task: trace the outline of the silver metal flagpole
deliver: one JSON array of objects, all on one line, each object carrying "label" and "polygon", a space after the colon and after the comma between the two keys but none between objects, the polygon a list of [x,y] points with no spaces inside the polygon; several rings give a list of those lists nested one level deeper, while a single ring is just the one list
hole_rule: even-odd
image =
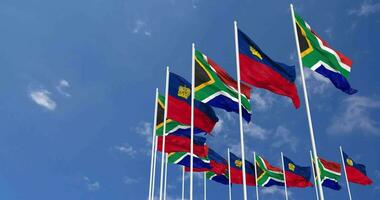
[{"label": "silver metal flagpole", "polygon": [[204,172],[204,200],[207,200],[207,191],[206,178],[207,180],[206,176],[206,172]]},{"label": "silver metal flagpole", "polygon": [[285,194],[285,199],[288,200],[288,193],[287,189],[286,174],[285,170],[284,159],[283,152],[281,152],[282,167],[283,169],[284,182]]},{"label": "silver metal flagpole", "polygon": [[231,186],[232,188],[231,179],[231,174],[230,167],[231,169],[230,162],[230,150],[228,147],[228,169],[229,185],[229,200],[232,200],[232,193],[231,188],[232,190]]},{"label": "silver metal flagpole", "polygon": [[166,74],[165,93],[165,103],[163,127],[162,147],[161,162],[161,166],[160,185],[160,191],[159,200],[161,200],[163,199],[163,195],[164,177],[165,157],[165,144],[166,126],[167,112],[168,108],[168,104],[169,78],[169,66],[167,66],[166,70]]},{"label": "silver metal flagpole", "polygon": [[[298,57],[300,70],[302,82],[306,108],[306,111],[307,115],[311,141],[313,153],[313,156],[316,162],[318,162],[318,157],[316,145],[313,128],[312,119],[310,111],[309,104],[307,89],[304,76],[302,60],[301,59],[300,50],[297,32],[293,6],[294,5],[290,4],[291,12],[292,16],[294,33],[296,42]],[[320,172],[319,167],[316,167],[316,171],[319,182],[318,186],[321,200],[325,200],[324,199],[323,191],[320,179]]]},{"label": "silver metal flagpole", "polygon": [[191,152],[190,159],[190,200],[193,200],[193,158],[194,150],[193,146],[194,134],[194,102],[195,96],[194,98],[195,93],[194,89],[195,79],[195,45],[196,44],[192,43],[192,74],[191,93],[191,137],[190,154]]},{"label": "silver metal flagpole", "polygon": [[169,154],[165,153],[165,173],[164,178],[165,176],[164,181],[164,192],[163,199],[166,200],[167,192],[167,175],[168,171],[167,173],[168,169],[168,155]]},{"label": "silver metal flagpole", "polygon": [[239,53],[238,34],[237,23],[238,22],[234,21],[234,25],[235,45],[235,52],[236,60],[237,78],[238,90],[239,110],[239,120],[241,149],[242,163],[243,183],[243,190],[244,200],[247,200],[247,193],[246,178],[245,159],[244,137],[243,130],[243,126],[241,97],[241,93],[240,74],[240,64]]},{"label": "silver metal flagpole", "polygon": [[158,137],[155,137],[155,146],[154,157],[153,172],[152,187],[151,200],[154,200],[155,190],[155,182],[156,172],[156,168],[157,152],[157,147]]},{"label": "silver metal flagpole", "polygon": [[155,157],[154,156],[155,150],[155,146],[156,130],[155,125],[156,127],[157,119],[157,108],[158,92],[158,88],[156,88],[155,101],[154,118],[153,123],[152,140],[151,160],[150,172],[149,189],[149,195],[148,199],[152,200],[152,193],[154,193],[152,189],[153,185],[153,176],[155,175],[153,172],[153,166]]},{"label": "silver metal flagpole", "polygon": [[351,200],[352,200],[351,191],[350,192],[350,187],[348,179],[345,165],[345,161],[344,159],[342,147],[340,145],[340,150],[342,162],[343,167],[345,175],[345,176],[347,187],[349,198]]},{"label": "silver metal flagpole", "polygon": [[185,189],[184,184],[185,186],[185,166],[183,166],[182,169],[182,200],[184,200],[184,195]]},{"label": "silver metal flagpole", "polygon": [[256,158],[256,154],[255,152],[253,153],[254,157],[254,163],[255,175],[256,191],[256,200],[259,200],[259,184],[257,178],[257,167]]},{"label": "silver metal flagpole", "polygon": [[318,187],[316,184],[318,184],[318,181],[316,179],[315,169],[314,171],[315,167],[313,160],[312,151],[310,151],[310,157],[312,169],[314,182],[314,186],[316,194],[316,199],[319,200]]}]

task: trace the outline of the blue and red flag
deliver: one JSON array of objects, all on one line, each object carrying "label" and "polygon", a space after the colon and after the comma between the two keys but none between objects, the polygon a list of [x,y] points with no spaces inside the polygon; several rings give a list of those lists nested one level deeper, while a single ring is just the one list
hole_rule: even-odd
[{"label": "blue and red flag", "polygon": [[[172,134],[170,135],[165,136],[165,153],[180,152],[190,152],[191,141],[190,137],[182,136]],[[205,144],[206,140],[205,138],[198,136],[194,136],[194,154],[200,157],[207,157],[208,153],[208,146]],[[158,136],[157,146],[157,150],[162,152],[162,150],[163,136]]]},{"label": "blue and red flag", "polygon": [[[236,184],[243,184],[243,180],[242,163],[243,165],[242,159],[238,157],[232,153],[230,153],[230,177],[231,183]],[[256,186],[255,175],[254,165],[250,162],[246,160],[245,162],[246,178],[246,184],[252,186]]]},{"label": "blue and red flag", "polygon": [[[191,84],[186,80],[180,76],[174,73],[170,73],[169,78],[169,88],[167,118],[177,121],[184,124],[191,124]],[[211,107],[195,99],[194,104],[194,127],[200,129],[210,134],[218,120],[219,120],[214,111]]]},{"label": "blue and red flag", "polygon": [[365,165],[357,163],[350,157],[344,152],[343,153],[344,161],[346,172],[347,177],[349,182],[350,182],[362,185],[368,185],[372,184],[372,180],[367,176],[366,169]]},{"label": "blue and red flag", "polygon": [[274,93],[285,96],[290,97],[295,107],[298,108],[300,107],[300,100],[297,92],[297,88],[295,83],[296,75],[295,67],[274,61],[263,52],[246,34],[239,30],[238,31],[239,48],[240,68],[241,80],[256,87],[266,89]]},{"label": "blue and red flag", "polygon": [[[193,170],[196,172],[205,172],[209,171],[214,173],[217,175],[229,174],[228,173],[228,164],[226,160],[220,155],[210,148],[208,148],[208,159],[210,162],[210,168],[198,168]],[[185,168],[185,171],[190,171],[190,168]]]},{"label": "blue and red flag", "polygon": [[293,161],[288,158],[284,156],[284,165],[286,180],[287,187],[299,187],[303,188],[306,187],[311,187],[312,183],[310,182],[311,172],[311,167],[304,167],[296,165]]}]

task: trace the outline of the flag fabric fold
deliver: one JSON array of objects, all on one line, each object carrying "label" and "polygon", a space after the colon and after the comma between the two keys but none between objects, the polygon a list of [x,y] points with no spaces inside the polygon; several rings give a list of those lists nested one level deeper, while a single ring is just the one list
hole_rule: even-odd
[{"label": "flag fabric fold", "polygon": [[238,30],[240,68],[241,80],[247,83],[256,87],[266,89],[274,93],[285,96],[289,97],[292,101],[295,107],[298,108],[300,107],[300,100],[298,95],[297,88],[295,83],[296,75],[295,67],[274,61],[263,52],[247,35],[240,30]]},{"label": "flag fabric fold", "polygon": [[341,188],[339,182],[341,175],[341,165],[338,163],[337,163],[320,158],[319,157],[318,167],[319,165],[320,173],[321,177],[320,177],[322,184],[322,186],[335,190],[340,190]]},{"label": "flag fabric fold", "polygon": [[222,184],[227,185],[229,184],[228,174],[217,174],[211,171],[207,171],[209,172],[206,172],[206,178]]},{"label": "flag fabric fold", "polygon": [[343,155],[346,172],[349,183],[350,182],[362,185],[368,185],[372,184],[372,180],[367,176],[366,169],[365,165],[357,163],[349,156],[344,152],[343,151]]},{"label": "flag fabric fold", "polygon": [[[165,136],[165,153],[180,152],[190,152],[191,140],[189,137],[181,136],[172,134],[172,135]],[[208,153],[208,146],[205,144],[206,140],[205,138],[198,136],[194,136],[194,154],[200,157],[207,157]],[[158,136],[157,145],[157,150],[162,152],[162,150],[163,136]]]},{"label": "flag fabric fold", "polygon": [[[242,163],[243,165],[242,159],[238,157],[234,154],[230,152],[230,175],[231,183],[234,184],[243,184],[243,180]],[[246,160],[245,162],[246,180],[246,184],[250,186],[254,186],[256,185],[254,169],[254,165],[250,162]]]},{"label": "flag fabric fold", "polygon": [[[191,129],[190,125],[183,124],[178,122],[171,119],[167,119],[166,122],[166,135],[170,134],[175,133],[187,136],[191,137],[190,136],[191,132],[190,134]],[[157,105],[158,103],[157,110],[157,114],[156,131],[156,135],[158,136],[162,136],[163,134],[163,123],[165,107],[165,97],[161,95],[158,96]],[[199,129],[195,128],[194,129],[194,134],[202,133],[203,131]]]},{"label": "flag fabric fold", "polygon": [[[201,51],[195,50],[195,98],[198,100],[211,106],[223,109],[228,112],[233,112],[238,113],[239,111],[238,90],[237,87],[237,81],[232,78],[225,70],[220,67],[212,60],[205,55],[200,52]],[[244,119],[249,123],[251,116],[250,93],[251,89],[248,85],[241,83],[241,90],[242,114]]]},{"label": "flag fabric fold", "polygon": [[286,183],[287,187],[300,187],[302,188],[307,187],[311,187],[312,183],[310,182],[311,172],[311,167],[304,167],[297,165],[290,159],[284,156],[283,158],[284,160],[284,168],[286,179]]},{"label": "flag fabric fold", "polygon": [[[175,164],[180,165],[187,167],[191,167],[190,166],[191,153],[187,152],[173,152],[168,154],[168,162]],[[207,170],[211,169],[210,162],[208,158],[206,157],[198,157],[197,155],[193,155],[193,168],[195,172],[202,170]]]},{"label": "flag fabric fold", "polygon": [[[187,125],[191,124],[191,84],[186,80],[180,76],[174,73],[170,73],[169,78],[169,86],[168,109],[167,114],[168,119],[171,119]],[[195,99],[194,104],[194,127],[198,128],[207,133],[211,133],[216,123],[219,120],[214,111],[211,107]]]},{"label": "flag fabric fold", "polygon": [[347,57],[338,51],[331,48],[328,43],[321,38],[311,29],[310,25],[305,22],[300,16],[295,13],[295,17],[296,29],[298,37],[298,42],[303,66],[308,68],[316,72],[329,79],[333,84],[337,88],[346,93],[350,95],[354,94],[358,91],[352,88],[347,80],[350,72],[351,72],[352,61]]},{"label": "flag fabric fold", "polygon": [[257,176],[257,180],[258,186],[267,187],[276,186],[284,186],[284,178],[283,171],[279,168],[273,166],[268,163],[265,159],[258,155],[256,155],[256,162]]}]

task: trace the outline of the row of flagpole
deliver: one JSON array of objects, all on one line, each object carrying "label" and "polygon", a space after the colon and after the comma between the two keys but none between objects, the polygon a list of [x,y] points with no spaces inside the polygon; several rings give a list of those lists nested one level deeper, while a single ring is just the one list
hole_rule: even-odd
[{"label": "row of flagpole", "polygon": [[[238,31],[237,22],[234,20],[234,35],[235,49],[236,63],[239,109],[239,127],[241,147],[243,182],[243,199],[247,200],[247,187],[246,180],[244,136],[242,114],[240,74],[239,44],[238,41]],[[318,160],[318,156],[314,134],[314,132],[306,84],[303,69],[302,59],[301,58],[295,19],[293,5],[290,5],[293,28],[297,51],[302,84],[304,96],[307,117],[312,149],[310,153],[311,158],[316,161]],[[169,76],[169,66],[166,70],[165,95],[165,103],[163,127],[163,133],[161,161],[160,186],[159,195],[159,200],[166,200],[166,190],[167,168],[167,155],[165,152],[165,143],[166,125],[168,98]],[[194,89],[195,77],[195,46],[193,42],[192,47],[192,75],[191,79],[192,84],[191,93],[191,134],[190,157],[190,191],[189,189],[190,200],[193,200],[193,154],[194,150],[193,146],[194,132],[194,98],[195,93]],[[156,167],[157,146],[156,127],[155,129],[157,118],[157,105],[155,105],[154,124],[153,128],[152,149],[149,186],[149,199],[154,199],[154,191]],[[314,177],[318,177],[316,190],[317,199],[324,200],[324,196],[320,177],[320,170],[316,162],[312,162],[313,173],[315,173]],[[347,187],[350,200],[352,199],[346,172],[344,166],[344,170],[346,177]],[[229,199],[231,200],[232,197],[231,192],[231,182],[229,179]],[[285,182],[285,191],[286,199],[288,199],[286,183],[286,179],[284,176]],[[184,199],[184,181],[183,179],[182,188],[182,199]],[[259,199],[258,187],[256,187],[256,198]],[[204,186],[204,199],[206,199],[206,184]],[[228,158],[229,176],[230,174],[230,161]],[[281,153],[283,169],[284,167],[283,154]],[[158,89],[156,89],[156,103],[158,96]],[[256,165],[255,163],[255,178],[257,178]],[[206,180],[206,174],[204,174],[204,184]],[[342,162],[343,160],[343,155],[341,150]],[[182,177],[184,178],[184,167]],[[256,159],[255,152],[254,154],[254,160]]]}]

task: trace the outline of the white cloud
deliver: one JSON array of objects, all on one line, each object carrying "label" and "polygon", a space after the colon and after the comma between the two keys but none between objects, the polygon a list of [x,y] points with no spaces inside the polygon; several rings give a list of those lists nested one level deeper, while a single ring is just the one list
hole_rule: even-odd
[{"label": "white cloud", "polygon": [[127,144],[122,144],[124,145],[116,146],[113,148],[124,154],[126,154],[131,157],[134,157],[136,155],[137,151],[136,150],[135,151],[133,147]]},{"label": "white cloud", "polygon": [[272,107],[274,100],[273,94],[270,93],[266,91],[262,91],[256,90],[255,91],[251,93],[251,98],[253,102],[253,110],[256,111],[265,111]]},{"label": "white cloud", "polygon": [[62,79],[56,87],[57,91],[64,96],[68,97],[72,96],[70,94],[64,91],[64,88],[66,88],[70,87],[70,85],[68,81],[63,79]]},{"label": "white cloud", "polygon": [[223,129],[224,120],[223,119],[219,119],[219,120],[215,125],[214,130],[213,128],[213,132],[215,136],[220,133]]},{"label": "white cloud", "polygon": [[152,136],[153,132],[152,127],[152,123],[146,122],[140,122],[138,126],[135,129],[136,132],[141,135],[145,137],[148,142],[148,144],[151,144],[153,135]]},{"label": "white cloud", "polygon": [[[265,187],[260,190],[263,195],[269,195],[280,194],[284,196],[285,196],[285,191],[283,187]],[[292,194],[292,192],[288,190],[288,197],[291,198]]]},{"label": "white cloud", "polygon": [[90,180],[91,179],[86,176],[84,176],[83,179],[85,182],[86,186],[89,191],[96,191],[100,189],[100,183],[98,181],[94,181]]},{"label": "white cloud", "polygon": [[47,109],[52,111],[55,110],[57,105],[56,102],[49,97],[50,93],[50,92],[44,89],[38,89],[30,92],[30,96],[35,103]]},{"label": "white cloud", "polygon": [[152,35],[151,31],[147,28],[147,26],[146,22],[143,21],[139,19],[135,21],[135,24],[133,28],[132,33],[137,34],[141,33],[148,37]]},{"label": "white cloud", "polygon": [[333,38],[332,29],[330,26],[329,28],[325,29],[324,32],[330,39]]},{"label": "white cloud", "polygon": [[331,87],[332,83],[330,83],[330,80],[316,72],[313,71],[305,68],[304,70],[304,74],[306,83],[308,90],[312,92],[314,94],[323,94],[326,90],[327,88]]},{"label": "white cloud", "polygon": [[138,178],[125,177],[123,181],[125,184],[134,184],[140,182],[140,180],[142,179]]},{"label": "white cloud", "polygon": [[349,133],[355,130],[361,130],[374,135],[380,135],[380,123],[376,120],[371,117],[372,111],[380,109],[380,101],[368,97],[360,96],[354,95],[356,96],[350,96],[344,100],[343,99],[344,108],[342,112],[333,117],[331,124],[328,128],[328,132],[333,133],[341,133],[339,134]]},{"label": "white cloud", "polygon": [[255,138],[255,139],[266,140],[268,136],[270,133],[269,131],[256,124],[251,122],[252,123],[247,124],[244,124],[243,129],[244,129],[244,133],[248,136]]},{"label": "white cloud", "polygon": [[272,144],[272,146],[278,148],[283,146],[286,145],[290,147],[292,151],[296,152],[296,148],[298,144],[298,138],[291,134],[291,133],[287,128],[283,126],[278,126],[274,134],[274,141]]},{"label": "white cloud", "polygon": [[349,10],[349,14],[351,15],[362,16],[368,16],[372,14],[374,14],[380,11],[380,3],[378,2],[374,3],[371,1],[364,1],[360,6],[360,7],[355,9]]}]

